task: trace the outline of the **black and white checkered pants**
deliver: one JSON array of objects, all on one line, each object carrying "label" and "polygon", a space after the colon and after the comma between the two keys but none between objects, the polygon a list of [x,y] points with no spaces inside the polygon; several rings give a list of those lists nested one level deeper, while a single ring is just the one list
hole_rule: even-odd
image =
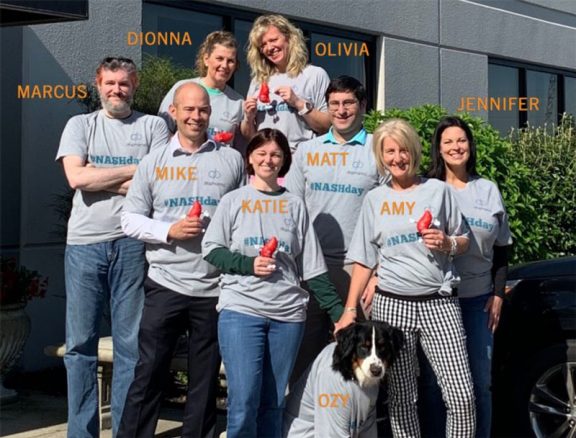
[{"label": "black and white checkered pants", "polygon": [[447,411],[447,436],[452,438],[461,437],[475,437],[475,408],[473,386],[466,348],[466,341],[458,299],[454,297],[439,297],[421,301],[412,301],[395,298],[376,293],[372,313],[373,319],[387,322],[403,331],[405,338],[405,345],[402,349],[398,359],[390,369],[388,377],[390,421],[394,437],[420,437],[420,430],[417,412],[417,384],[418,362],[416,350],[418,339],[437,377]]}]

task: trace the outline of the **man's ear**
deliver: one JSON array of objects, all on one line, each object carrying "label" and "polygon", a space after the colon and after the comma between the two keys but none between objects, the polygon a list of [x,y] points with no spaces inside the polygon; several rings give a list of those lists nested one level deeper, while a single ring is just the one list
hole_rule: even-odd
[{"label": "man's ear", "polygon": [[173,120],[176,121],[176,106],[175,108],[174,104],[170,104],[169,107],[169,113]]}]

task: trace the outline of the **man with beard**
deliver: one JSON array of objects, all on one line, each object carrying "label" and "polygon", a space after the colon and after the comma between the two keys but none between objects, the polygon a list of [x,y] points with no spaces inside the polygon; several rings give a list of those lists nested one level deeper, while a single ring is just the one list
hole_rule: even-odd
[{"label": "man with beard", "polygon": [[66,352],[64,358],[68,379],[68,438],[99,437],[97,370],[97,355],[100,323],[104,312],[110,313],[114,350],[114,364],[111,407],[113,432],[117,431],[127,393],[138,357],[137,335],[144,299],[143,284],[145,276],[144,243],[125,235],[121,229],[120,216],[125,197],[139,162],[149,151],[165,146],[170,136],[165,123],[161,118],[130,110],[132,99],[138,85],[137,69],[132,60],[125,58],[108,57],[101,62],[96,71],[96,85],[102,104],[102,109],[89,114],[78,115],[71,118],[64,129],[56,159],[62,163],[69,185],[75,192],[68,228],[65,256],[66,308]]}]

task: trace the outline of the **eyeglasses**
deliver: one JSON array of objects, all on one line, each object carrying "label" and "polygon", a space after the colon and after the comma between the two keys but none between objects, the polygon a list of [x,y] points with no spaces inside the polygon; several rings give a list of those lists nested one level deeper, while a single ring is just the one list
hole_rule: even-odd
[{"label": "eyeglasses", "polygon": [[346,111],[347,110],[348,110],[358,103],[358,99],[352,99],[350,100],[346,100],[341,102],[339,101],[330,101],[328,102],[328,106],[329,110],[333,111],[337,111],[340,107],[342,105]]}]

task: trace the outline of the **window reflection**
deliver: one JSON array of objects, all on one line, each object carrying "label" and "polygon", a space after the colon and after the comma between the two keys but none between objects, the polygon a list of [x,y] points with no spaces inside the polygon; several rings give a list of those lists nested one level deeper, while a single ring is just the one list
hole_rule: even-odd
[{"label": "window reflection", "polygon": [[367,63],[366,56],[375,56],[375,54],[370,52],[370,46],[367,42],[351,39],[338,37],[317,33],[312,33],[310,40],[311,44],[310,55],[311,63],[325,69],[331,78],[341,75],[348,75],[354,77],[364,84],[366,84],[366,67]]},{"label": "window reflection", "polygon": [[252,22],[241,20],[234,20],[234,34],[238,42],[239,50],[240,67],[233,76],[233,87],[240,95],[245,96],[248,90],[250,82],[250,69],[246,58],[247,54],[246,50],[248,45],[248,36],[252,26]]},{"label": "window reflection", "polygon": [[223,25],[223,20],[220,16],[175,8],[153,4],[143,3],[143,21],[142,32],[180,32],[181,36],[184,32],[188,32],[192,41],[191,45],[187,44],[183,45],[164,45],[142,46],[143,53],[149,54],[162,57],[169,57],[173,62],[183,66],[193,68],[195,64],[195,60],[198,48],[208,34],[213,31],[222,29]]},{"label": "window reflection", "polygon": [[565,85],[564,83],[565,91],[564,97],[565,107],[565,112],[572,114],[576,119],[576,78],[567,76],[565,79]]},{"label": "window reflection", "polygon": [[529,111],[527,115],[529,124],[535,126],[553,125],[557,123],[558,117],[557,82],[557,75],[541,72],[532,71],[528,70],[526,75],[527,95],[531,97],[537,97],[540,103],[539,110]]},{"label": "window reflection", "polygon": [[[519,84],[519,73],[517,68],[507,67],[498,65],[490,64],[489,69],[488,85],[489,89],[489,97],[500,98],[505,97],[518,96]],[[488,115],[489,123],[499,131],[502,135],[506,135],[510,132],[511,128],[515,128],[519,126],[519,116],[518,111],[506,111],[490,110]]]}]

